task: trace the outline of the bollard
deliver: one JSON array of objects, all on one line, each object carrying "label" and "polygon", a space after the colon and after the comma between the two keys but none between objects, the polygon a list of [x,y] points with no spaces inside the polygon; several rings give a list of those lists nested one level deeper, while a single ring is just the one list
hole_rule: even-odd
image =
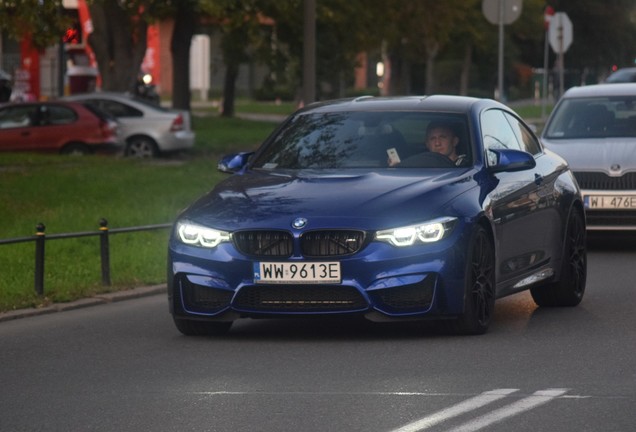
[{"label": "bollard", "polygon": [[45,248],[45,226],[43,223],[39,223],[36,227],[35,252],[35,290],[37,295],[43,296],[44,292],[44,270]]},{"label": "bollard", "polygon": [[99,220],[100,229],[100,240],[101,262],[102,281],[102,285],[107,286],[111,286],[110,270],[109,247],[109,232],[107,219],[103,218]]}]

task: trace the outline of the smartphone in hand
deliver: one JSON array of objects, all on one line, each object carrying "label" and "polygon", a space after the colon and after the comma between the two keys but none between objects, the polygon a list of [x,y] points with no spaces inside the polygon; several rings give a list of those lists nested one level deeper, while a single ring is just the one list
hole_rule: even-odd
[{"label": "smartphone in hand", "polygon": [[397,164],[401,161],[396,149],[394,148],[389,148],[391,149],[387,149],[387,152],[389,160],[389,165],[392,166]]}]

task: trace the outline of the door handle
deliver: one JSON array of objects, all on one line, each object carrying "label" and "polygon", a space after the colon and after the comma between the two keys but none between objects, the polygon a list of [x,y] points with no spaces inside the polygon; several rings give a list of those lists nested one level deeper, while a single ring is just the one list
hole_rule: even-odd
[{"label": "door handle", "polygon": [[536,185],[539,185],[543,183],[543,176],[542,176],[539,174],[535,173],[534,176],[534,181]]}]

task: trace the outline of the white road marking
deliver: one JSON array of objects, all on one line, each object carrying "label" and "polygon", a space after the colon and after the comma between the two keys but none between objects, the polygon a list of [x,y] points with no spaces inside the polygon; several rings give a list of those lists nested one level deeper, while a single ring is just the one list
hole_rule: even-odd
[{"label": "white road marking", "polygon": [[[569,389],[556,388],[537,391],[532,395],[521,399],[476,418],[450,430],[450,432],[475,432],[508,418],[530,410],[547,403],[558,397],[565,398],[588,398],[592,396],[565,395]],[[416,421],[391,431],[392,432],[420,432],[446,421],[510,396],[512,394],[519,391],[519,389],[497,389],[487,391],[429,415]],[[231,391],[202,391],[191,393],[208,396],[247,395],[332,395],[418,396],[458,396],[450,393],[408,392],[314,392],[310,391],[288,392]]]},{"label": "white road marking", "polygon": [[397,429],[391,432],[415,432],[423,430],[447,420],[451,418],[484,406],[503,398],[513,393],[518,391],[518,389],[499,389],[485,392],[445,409],[439,411],[421,419]]},{"label": "white road marking", "polygon": [[519,400],[511,404],[491,412],[451,430],[451,432],[474,432],[510,417],[532,409],[549,402],[554,399],[566,393],[569,389],[549,389],[536,392],[531,396]]}]

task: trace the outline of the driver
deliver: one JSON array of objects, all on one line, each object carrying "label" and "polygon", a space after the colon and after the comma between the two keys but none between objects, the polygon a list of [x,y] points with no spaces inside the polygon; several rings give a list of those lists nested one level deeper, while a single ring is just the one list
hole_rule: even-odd
[{"label": "driver", "polygon": [[456,151],[459,139],[453,130],[450,126],[442,123],[431,123],[427,129],[425,145],[429,151],[439,153],[449,158],[453,162],[457,163],[459,156]]},{"label": "driver", "polygon": [[[425,140],[425,145],[428,151],[438,153],[444,155],[455,165],[459,166],[465,161],[466,155],[457,155],[457,146],[459,143],[459,138],[451,126],[448,124],[440,122],[433,122],[428,125]],[[398,164],[389,161],[389,166],[394,166]]]}]

